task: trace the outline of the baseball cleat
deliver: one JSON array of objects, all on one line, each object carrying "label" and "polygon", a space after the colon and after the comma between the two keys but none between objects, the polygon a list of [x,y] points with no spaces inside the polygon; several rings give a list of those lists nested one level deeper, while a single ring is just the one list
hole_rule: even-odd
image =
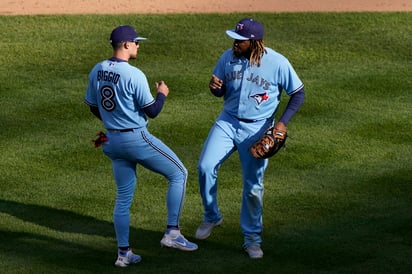
[{"label": "baseball cleat", "polygon": [[177,230],[167,229],[160,243],[162,247],[167,247],[179,249],[185,251],[194,251],[198,249],[198,248],[197,244],[191,242],[186,239],[180,232],[180,230]]},{"label": "baseball cleat", "polygon": [[245,250],[248,254],[250,258],[254,259],[258,259],[263,257],[263,252],[259,245],[252,245],[248,247]]},{"label": "baseball cleat", "polygon": [[138,255],[133,253],[131,249],[130,248],[126,251],[123,251],[119,250],[118,253],[118,257],[115,263],[115,266],[120,267],[126,267],[131,264],[135,264],[141,261],[141,256]]},{"label": "baseball cleat", "polygon": [[201,223],[196,231],[195,236],[195,238],[203,240],[209,237],[214,227],[219,226],[222,222],[223,219],[220,219],[220,220],[214,223],[208,222],[203,222]]}]

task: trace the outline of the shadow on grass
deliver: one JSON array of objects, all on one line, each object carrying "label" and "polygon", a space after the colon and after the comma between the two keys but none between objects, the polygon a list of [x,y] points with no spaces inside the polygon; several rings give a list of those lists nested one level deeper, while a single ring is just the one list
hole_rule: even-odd
[{"label": "shadow on grass", "polygon": [[[241,237],[235,222],[225,221],[207,241],[199,241],[186,237],[199,245],[199,250],[195,252],[184,252],[173,249],[160,248],[161,231],[142,230],[131,227],[131,244],[143,259],[139,265],[128,268],[126,272],[153,273],[342,273],[405,273],[412,268],[411,261],[411,222],[409,200],[401,199],[391,207],[366,207],[356,214],[346,214],[339,217],[325,219],[318,223],[289,224],[286,229],[278,230],[279,225],[265,230],[263,248],[266,256],[261,260],[250,260],[241,249]],[[9,230],[8,223],[2,220],[0,228],[0,268],[9,270],[5,273],[111,273],[119,270],[112,266],[116,255],[116,246],[112,223],[72,212],[48,207],[0,199],[0,213],[4,213],[34,225],[35,231],[27,231],[27,225],[20,230],[14,222]]]},{"label": "shadow on grass", "polygon": [[27,204],[19,202],[0,199],[0,212],[6,213],[22,220],[28,222],[52,229],[60,232],[73,233],[102,236],[103,237],[114,237],[113,223],[105,221],[99,220],[93,217],[81,215],[67,210],[57,209],[46,206],[31,204]]},{"label": "shadow on grass", "polygon": [[54,237],[42,235],[36,233],[4,231],[0,231],[0,238],[1,242],[0,251],[2,259],[2,266],[6,268],[12,273],[18,272],[18,268],[25,273],[29,269],[34,272],[48,272],[47,269],[54,270],[60,269],[71,270],[89,269],[89,266],[96,266],[106,264],[110,267],[109,262],[114,262],[115,256],[115,251],[111,250],[101,251],[97,245],[95,248],[68,239],[59,239]]},{"label": "shadow on grass", "polygon": [[[0,213],[4,213],[24,221],[47,229],[35,228],[35,232],[27,232],[27,226],[20,231],[0,230],[0,257],[9,256],[17,259],[7,262],[13,265],[22,260],[27,265],[34,269],[50,268],[81,270],[94,269],[93,272],[100,272],[99,268],[110,270],[116,257],[116,244],[113,223],[82,215],[66,210],[56,209],[46,206],[24,203],[8,200],[0,199]],[[159,242],[163,232],[138,229],[130,227],[131,245],[138,247],[134,250],[143,256],[145,260],[150,261],[152,256],[156,258],[159,254],[160,246]]]},{"label": "shadow on grass", "polygon": [[[11,227],[11,229],[0,229],[0,268],[7,268],[9,273],[105,273],[119,271],[113,265],[116,258],[116,243],[114,233],[113,223],[82,215],[66,210],[56,209],[46,206],[25,203],[8,200],[0,199],[0,212],[14,217],[30,224],[26,225],[19,230],[17,225],[2,221],[2,228]],[[138,229],[130,227],[130,242],[135,252],[141,255],[143,259],[139,265],[127,269],[137,270],[141,273],[173,273],[177,271],[181,273],[202,273],[203,269],[198,269],[197,266],[210,258],[207,254],[214,250],[222,254],[227,253],[227,247],[221,244],[205,243],[212,250],[207,250],[192,252],[183,252],[179,250],[160,247],[160,241],[163,235],[163,230],[157,231]],[[30,225],[32,223],[34,231],[29,231]],[[216,269],[220,265],[217,265],[207,269]],[[193,241],[189,235],[188,239]]]}]

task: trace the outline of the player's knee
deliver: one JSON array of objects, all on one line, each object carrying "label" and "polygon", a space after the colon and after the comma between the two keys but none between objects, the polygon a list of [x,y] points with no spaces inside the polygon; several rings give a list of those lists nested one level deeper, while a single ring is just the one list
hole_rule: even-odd
[{"label": "player's knee", "polygon": [[186,182],[186,181],[188,177],[188,170],[184,167],[183,166],[178,169],[177,168],[174,172],[167,176],[166,177],[169,181],[178,182]]},{"label": "player's knee", "polygon": [[185,168],[183,168],[182,171],[182,175],[185,182],[187,181],[188,175],[188,170]]},{"label": "player's knee", "polygon": [[200,160],[197,167],[198,171],[200,174],[213,173],[217,166],[209,161]]}]

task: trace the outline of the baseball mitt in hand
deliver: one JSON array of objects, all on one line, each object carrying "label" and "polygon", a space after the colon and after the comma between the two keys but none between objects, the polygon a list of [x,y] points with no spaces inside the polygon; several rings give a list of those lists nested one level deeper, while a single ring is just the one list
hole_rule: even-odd
[{"label": "baseball mitt in hand", "polygon": [[92,140],[92,141],[94,144],[96,148],[102,146],[102,144],[108,140],[106,135],[104,135],[106,134],[100,131],[97,135],[98,136],[97,138]]},{"label": "baseball mitt in hand", "polygon": [[250,147],[250,151],[255,158],[259,159],[263,159],[268,158],[272,156],[278,152],[285,144],[287,136],[286,130],[278,130],[273,126],[266,130],[262,137]]}]

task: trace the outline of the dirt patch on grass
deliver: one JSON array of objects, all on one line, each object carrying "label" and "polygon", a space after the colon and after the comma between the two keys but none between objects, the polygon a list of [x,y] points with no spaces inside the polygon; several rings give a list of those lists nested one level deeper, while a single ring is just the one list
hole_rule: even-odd
[{"label": "dirt patch on grass", "polygon": [[5,0],[0,7],[0,15],[21,15],[44,14],[125,14],[129,13],[144,14],[151,13],[155,14],[162,13],[220,13],[243,12],[302,12],[309,11],[332,12],[369,11],[375,12],[380,11],[412,11],[412,0],[287,0],[258,0],[240,1],[218,0],[128,0],[116,1],[94,0]]}]

